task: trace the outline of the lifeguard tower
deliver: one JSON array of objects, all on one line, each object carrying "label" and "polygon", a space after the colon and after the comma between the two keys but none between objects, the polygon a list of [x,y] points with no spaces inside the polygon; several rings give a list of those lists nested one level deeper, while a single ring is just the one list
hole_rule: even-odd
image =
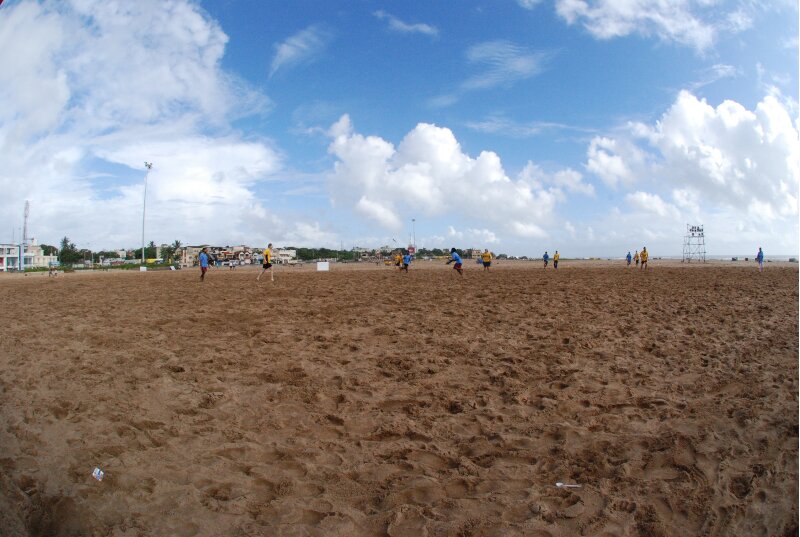
[{"label": "lifeguard tower", "polygon": [[688,263],[693,262],[706,262],[706,252],[704,230],[703,225],[693,225],[687,224],[683,244],[683,255],[682,262]]}]

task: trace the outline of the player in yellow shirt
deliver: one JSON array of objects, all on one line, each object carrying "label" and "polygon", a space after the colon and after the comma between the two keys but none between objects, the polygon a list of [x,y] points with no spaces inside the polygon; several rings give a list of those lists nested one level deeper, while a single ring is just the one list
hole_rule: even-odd
[{"label": "player in yellow shirt", "polygon": [[554,269],[556,269],[558,268],[558,264],[560,257],[560,255],[557,250],[556,250],[553,257],[553,261]]},{"label": "player in yellow shirt", "polygon": [[396,251],[394,258],[395,266],[400,270],[402,270],[402,262],[403,258],[400,252]]},{"label": "player in yellow shirt", "polygon": [[269,269],[271,281],[275,282],[274,281],[274,276],[272,268],[271,250],[273,245],[270,242],[267,247],[263,252],[263,269],[257,278],[257,281],[260,281],[260,277]]},{"label": "player in yellow shirt", "polygon": [[489,249],[485,249],[485,251],[480,255],[484,269],[484,271],[489,271],[489,269],[491,265],[492,258],[492,254],[487,250]]},{"label": "player in yellow shirt", "polygon": [[644,246],[640,256],[641,261],[641,265],[640,269],[646,269],[646,267],[648,260],[649,255],[645,247]]},{"label": "player in yellow shirt", "polygon": [[639,253],[637,250],[634,255],[634,261],[637,268],[639,267],[640,258]]}]

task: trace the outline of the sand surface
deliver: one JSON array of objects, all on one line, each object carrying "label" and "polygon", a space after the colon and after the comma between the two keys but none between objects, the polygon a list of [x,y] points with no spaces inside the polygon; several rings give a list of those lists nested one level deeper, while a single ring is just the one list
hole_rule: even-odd
[{"label": "sand surface", "polygon": [[[542,271],[537,263],[501,266],[486,275],[470,263],[463,281],[442,265],[419,263],[407,275],[376,266],[320,273],[302,268],[277,271],[276,282],[254,282],[255,270],[213,269],[200,285],[196,271],[80,274],[0,278],[0,534],[44,536],[577,536],[789,536],[798,534],[798,266],[769,266],[762,275],[748,266],[656,267],[645,273],[608,264],[592,267],[564,264],[559,271]],[[95,466],[106,472],[103,482],[91,478]],[[580,484],[581,488],[559,489],[554,483]]]}]

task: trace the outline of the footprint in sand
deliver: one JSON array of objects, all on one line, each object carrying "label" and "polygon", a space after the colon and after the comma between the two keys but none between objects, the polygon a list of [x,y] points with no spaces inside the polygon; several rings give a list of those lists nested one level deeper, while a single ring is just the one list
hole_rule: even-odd
[{"label": "footprint in sand", "polygon": [[391,537],[425,537],[429,535],[427,527],[429,522],[422,513],[421,509],[416,506],[403,505],[398,508],[390,516],[390,522],[387,529],[387,534]]}]

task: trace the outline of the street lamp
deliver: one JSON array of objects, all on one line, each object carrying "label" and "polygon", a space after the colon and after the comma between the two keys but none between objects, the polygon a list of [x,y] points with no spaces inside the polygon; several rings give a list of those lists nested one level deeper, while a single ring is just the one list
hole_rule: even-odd
[{"label": "street lamp", "polygon": [[412,218],[412,229],[413,245],[416,250],[416,245],[415,226],[415,219]]},{"label": "street lamp", "polygon": [[144,162],[145,166],[147,170],[145,174],[144,181],[144,190],[143,207],[142,230],[142,242],[141,261],[141,265],[145,267],[145,224],[146,204],[147,182],[148,176],[152,168],[153,164],[152,163]]}]

